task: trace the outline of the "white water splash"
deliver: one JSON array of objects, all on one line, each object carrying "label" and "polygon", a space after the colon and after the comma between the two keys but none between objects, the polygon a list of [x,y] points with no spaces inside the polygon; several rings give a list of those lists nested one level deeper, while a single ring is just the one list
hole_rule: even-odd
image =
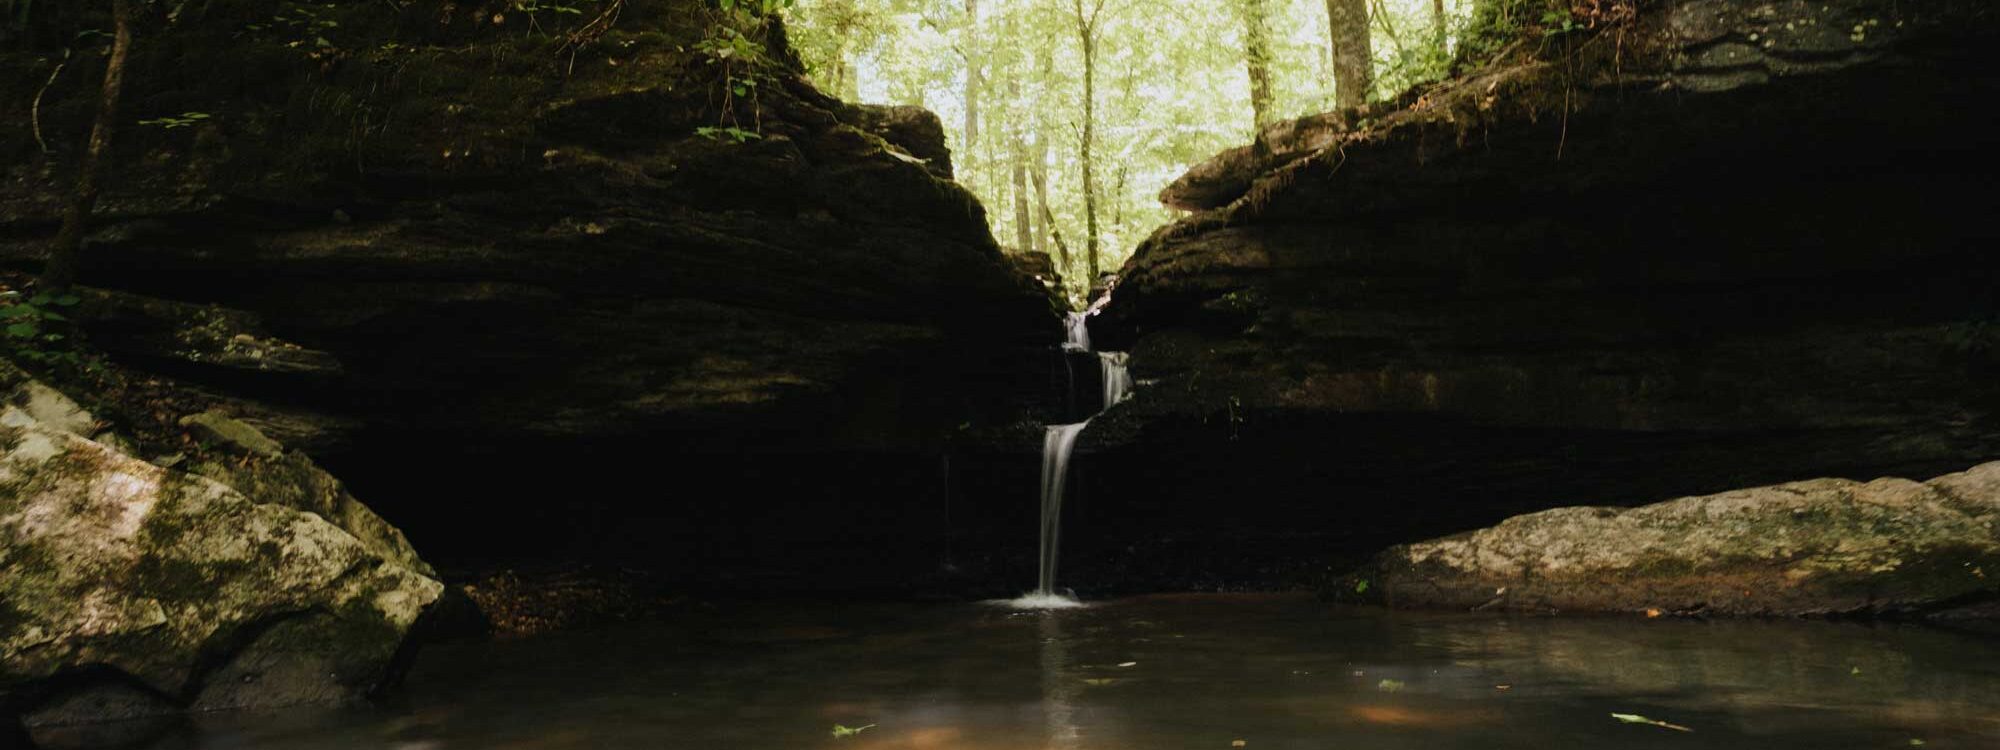
[{"label": "white water splash", "polygon": [[1052,593],[1030,593],[1013,599],[991,600],[986,604],[1018,610],[1053,610],[1086,608],[1088,605],[1068,595]]}]

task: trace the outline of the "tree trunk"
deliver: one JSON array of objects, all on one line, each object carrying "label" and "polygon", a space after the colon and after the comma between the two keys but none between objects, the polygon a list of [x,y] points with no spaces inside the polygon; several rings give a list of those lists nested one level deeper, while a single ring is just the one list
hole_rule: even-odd
[{"label": "tree trunk", "polygon": [[131,0],[113,0],[114,36],[100,95],[99,108],[87,148],[79,165],[77,181],[60,230],[50,250],[41,281],[43,287],[49,289],[67,288],[75,283],[81,267],[83,241],[88,230],[89,218],[97,202],[117,123],[125,71],[132,40]]},{"label": "tree trunk", "polygon": [[1085,244],[1088,277],[1087,284],[1094,287],[1101,272],[1098,212],[1093,154],[1095,131],[1095,62],[1096,51],[1095,14],[1086,17],[1082,0],[1073,0],[1076,13],[1077,29],[1082,48],[1084,72],[1083,117],[1081,132],[1080,155],[1087,235]]},{"label": "tree trunk", "polygon": [[1032,253],[1036,251],[1035,236],[1028,199],[1028,172],[1026,152],[1020,136],[1017,132],[1011,139],[1012,161],[1012,190],[1013,215],[1016,233],[1017,253]]},{"label": "tree trunk", "polygon": [[1129,164],[1121,162],[1117,166],[1113,192],[1114,200],[1112,206],[1112,225],[1114,232],[1122,234],[1125,226],[1125,216],[1123,212],[1124,201],[1115,199],[1125,195],[1129,172]]},{"label": "tree trunk", "polygon": [[1368,0],[1327,0],[1337,107],[1346,108],[1356,107],[1366,103],[1372,80],[1372,53],[1370,38]]},{"label": "tree trunk", "polygon": [[1047,185],[1047,150],[1046,140],[1039,140],[1038,145],[1038,154],[1031,166],[1031,175],[1045,235],[1051,239],[1054,245],[1058,271],[1065,275],[1070,272],[1071,254],[1063,239],[1058,225],[1049,204]]},{"label": "tree trunk", "polygon": [[1266,0],[1239,0],[1244,30],[1244,45],[1254,125],[1258,131],[1273,121],[1271,59],[1270,43],[1267,22]]},{"label": "tree trunk", "polygon": [[1432,0],[1432,13],[1434,42],[1441,51],[1447,50],[1448,40],[1448,20],[1444,0]]},{"label": "tree trunk", "polygon": [[[965,160],[971,161],[980,136],[979,98],[982,81],[979,48],[979,19],[978,0],[965,0],[967,19],[967,29],[964,54],[966,66],[964,97],[964,140]],[[969,165],[966,171],[971,172]]]},{"label": "tree trunk", "polygon": [[858,101],[858,83],[852,66],[848,61],[844,44],[835,62],[833,88],[832,95],[837,98],[849,102]]}]

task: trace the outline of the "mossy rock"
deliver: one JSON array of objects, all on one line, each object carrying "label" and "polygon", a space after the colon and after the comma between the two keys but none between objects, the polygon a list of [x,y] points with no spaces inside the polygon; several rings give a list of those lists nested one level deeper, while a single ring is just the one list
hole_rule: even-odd
[{"label": "mossy rock", "polygon": [[1867,482],[1821,479],[1681,499],[1630,509],[1571,507],[1520,516],[1479,531],[1392,548],[1378,556],[1369,567],[1333,584],[1332,593],[1404,607],[1750,615],[1901,614],[1927,612],[2000,596],[2000,461],[1922,483],[1892,478]]},{"label": "mossy rock", "polygon": [[[243,707],[353,698],[381,684],[412,623],[443,591],[420,561],[391,559],[322,515],[283,504],[258,501],[219,481],[162,468],[36,419],[17,407],[0,410],[0,482],[9,487],[10,504],[0,516],[0,679],[0,704],[50,706],[46,721],[74,721],[75,691],[101,688],[84,677],[103,674],[156,694],[172,706]],[[239,677],[254,668],[288,674],[284,689],[236,690],[218,698],[212,684],[218,675]]]}]

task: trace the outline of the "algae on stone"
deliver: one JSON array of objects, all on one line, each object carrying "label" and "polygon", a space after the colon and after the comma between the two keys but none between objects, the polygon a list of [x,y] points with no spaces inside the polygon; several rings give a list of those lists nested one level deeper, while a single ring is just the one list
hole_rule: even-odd
[{"label": "algae on stone", "polygon": [[2000,594],[2000,500],[2000,461],[1922,483],[1889,477],[1865,483],[1842,479],[1819,479],[1675,500],[1631,509],[1570,507],[1515,517],[1487,529],[1391,548],[1354,577],[1371,582],[1370,593],[1392,606],[1785,615],[1920,612]]},{"label": "algae on stone", "polygon": [[[442,593],[442,586],[399,535],[298,454],[280,454],[292,473],[262,474],[248,492],[213,479],[157,466],[76,433],[80,420],[43,421],[9,399],[0,409],[0,483],[7,501],[0,504],[0,675],[0,703],[48,701],[49,721],[73,720],[78,687],[48,696],[50,681],[107,669],[181,706],[234,707],[352,698],[380,686],[415,619]],[[281,497],[289,480],[292,493],[312,499],[277,503],[258,496]],[[237,681],[226,698],[215,693],[218,674]],[[12,392],[28,392],[34,381],[16,379]],[[90,683],[82,692],[113,688]]]}]

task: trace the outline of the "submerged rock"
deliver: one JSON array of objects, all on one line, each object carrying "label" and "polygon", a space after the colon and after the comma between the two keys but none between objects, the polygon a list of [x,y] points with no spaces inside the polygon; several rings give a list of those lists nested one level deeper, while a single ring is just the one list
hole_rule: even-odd
[{"label": "submerged rock", "polygon": [[1895,614],[1944,609],[2000,595],[2000,461],[1924,482],[1887,478],[1864,483],[1842,479],[1820,479],[1680,499],[1636,508],[1567,507],[1511,518],[1492,528],[1388,549],[1367,568],[1336,584],[1336,594],[1380,601],[1395,607],[1750,615]]},{"label": "submerged rock", "polygon": [[[398,534],[295,453],[260,459],[285,462],[283,471],[260,471],[247,455],[230,471],[197,466],[223,481],[149,463],[75,429],[95,419],[48,421],[17,405],[0,405],[0,578],[0,712],[25,711],[30,726],[137,717],[178,711],[274,706],[353,699],[386,684],[412,625],[443,589]],[[13,384],[14,394],[37,394],[46,408],[55,392],[28,380]],[[43,408],[39,413],[76,413],[84,410],[63,397],[63,409]]]}]

